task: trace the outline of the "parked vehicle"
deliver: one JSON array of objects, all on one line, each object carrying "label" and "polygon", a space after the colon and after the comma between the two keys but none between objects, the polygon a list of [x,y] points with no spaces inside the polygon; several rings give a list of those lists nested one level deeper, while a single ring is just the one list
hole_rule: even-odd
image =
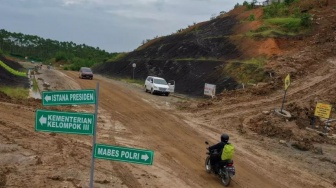
[{"label": "parked vehicle", "polygon": [[84,78],[88,78],[92,80],[93,78],[93,73],[91,69],[87,67],[81,67],[79,71],[79,78],[83,79]]},{"label": "parked vehicle", "polygon": [[[213,170],[210,159],[211,157],[212,156],[217,155],[221,155],[218,151],[214,150],[215,151],[211,151],[207,150],[209,151],[206,154],[208,155],[205,160],[205,169],[208,173],[212,173],[217,175],[221,180],[222,184],[226,187],[230,185],[231,179],[235,174],[235,168],[233,164],[233,160],[231,160],[221,161],[221,166],[219,166],[219,172],[217,173]],[[209,143],[206,141],[205,143],[208,145]]]},{"label": "parked vehicle", "polygon": [[175,83],[174,81],[167,83],[167,81],[163,78],[151,76],[148,76],[145,81],[144,88],[145,92],[149,92],[148,91],[152,94],[159,93],[159,94],[163,94],[167,96],[172,92],[174,92]]}]

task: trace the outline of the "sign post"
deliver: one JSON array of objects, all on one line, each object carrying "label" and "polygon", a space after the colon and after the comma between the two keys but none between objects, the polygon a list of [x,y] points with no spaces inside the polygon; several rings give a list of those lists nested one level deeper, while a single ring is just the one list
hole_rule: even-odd
[{"label": "sign post", "polygon": [[97,125],[98,111],[98,107],[99,97],[98,99],[99,93],[99,82],[97,82],[96,89],[96,97],[95,114],[95,121],[93,130],[93,134],[92,149],[91,167],[90,174],[90,188],[93,188],[94,170],[95,163],[94,154],[96,142],[96,131]]},{"label": "sign post", "polygon": [[152,165],[153,161],[154,153],[155,152],[151,150],[147,150],[132,148],[115,146],[99,144],[96,144],[95,148],[94,155],[95,158],[111,160],[124,162],[141,164],[146,165]]},{"label": "sign post", "polygon": [[[98,115],[99,89],[99,81],[96,85],[96,90],[83,90],[47,91],[42,92],[42,103],[44,106],[81,104],[95,104],[95,114],[84,113],[66,112],[39,110],[36,111],[35,131],[67,133],[72,134],[93,135],[92,144],[92,153],[90,175],[90,182],[89,187],[93,188],[95,158],[105,159],[148,165],[152,165],[155,151],[132,148],[111,146],[100,144],[96,144],[96,132]],[[134,78],[134,69],[137,65],[133,62],[133,80]]]},{"label": "sign post", "polygon": [[212,97],[213,98],[214,98],[216,91],[216,85],[212,85],[212,84],[205,83],[204,91],[204,95],[207,95]]},{"label": "sign post", "polygon": [[329,104],[317,103],[314,114],[314,116],[318,116],[322,118],[328,119],[325,123],[325,133],[327,133],[329,128],[329,120],[332,108],[332,105]]},{"label": "sign post", "polygon": [[90,181],[90,188],[94,187],[93,186],[94,168],[94,154],[96,139],[96,132],[98,113],[99,82],[97,81],[96,90],[91,89],[87,90],[75,90],[53,91],[44,91],[42,94],[42,103],[44,106],[63,105],[70,105],[77,104],[81,105],[86,104],[95,104],[95,114],[77,113],[52,111],[36,110],[36,122],[35,129],[36,131],[55,132],[75,134],[80,134],[93,135],[92,154],[91,164]]},{"label": "sign post", "polygon": [[318,116],[322,118],[329,119],[332,107],[332,105],[320,103],[317,103],[314,114],[316,116]]},{"label": "sign post", "polygon": [[290,84],[290,75],[288,74],[285,79],[285,91],[282,103],[281,111],[280,112],[282,113],[285,100],[287,90]]}]

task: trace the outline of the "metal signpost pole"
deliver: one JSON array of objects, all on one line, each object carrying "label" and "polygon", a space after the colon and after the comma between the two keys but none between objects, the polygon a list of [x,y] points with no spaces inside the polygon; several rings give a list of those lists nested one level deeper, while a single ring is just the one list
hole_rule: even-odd
[{"label": "metal signpost pole", "polygon": [[280,112],[282,113],[283,108],[285,100],[287,90],[286,88],[285,92],[282,103],[281,111]]},{"label": "metal signpost pole", "polygon": [[134,63],[132,64],[133,70],[133,81],[134,79],[134,71],[136,67],[136,63]]},{"label": "metal signpost pole", "polygon": [[92,151],[91,167],[90,178],[90,188],[93,188],[94,170],[94,164],[95,160],[94,156],[96,141],[96,132],[97,124],[98,112],[99,96],[99,82],[97,82],[96,89],[96,96],[95,113],[95,121],[93,129],[93,134]]},{"label": "metal signpost pole", "polygon": [[285,88],[285,93],[283,99],[282,106],[280,112],[282,115],[283,113],[283,108],[285,100],[287,90],[290,84],[290,74],[288,74],[285,79],[285,86],[284,84]]}]

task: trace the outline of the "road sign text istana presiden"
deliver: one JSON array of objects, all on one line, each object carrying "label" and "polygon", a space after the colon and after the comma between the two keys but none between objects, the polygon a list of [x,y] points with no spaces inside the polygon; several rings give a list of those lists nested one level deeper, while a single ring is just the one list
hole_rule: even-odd
[{"label": "road sign text istana presiden", "polygon": [[84,100],[86,101],[90,101],[94,100],[94,96],[93,93],[78,93],[76,94],[51,94],[51,101],[64,101],[62,102],[71,101],[80,101]]}]

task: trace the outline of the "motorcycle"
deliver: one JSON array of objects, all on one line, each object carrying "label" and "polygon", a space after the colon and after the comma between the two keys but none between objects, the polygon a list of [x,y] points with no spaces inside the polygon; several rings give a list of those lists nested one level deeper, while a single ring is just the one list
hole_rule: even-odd
[{"label": "motorcycle", "polygon": [[[208,152],[206,154],[208,155],[205,160],[205,168],[206,172],[215,174],[220,178],[222,183],[225,187],[229,186],[231,179],[235,174],[235,168],[233,164],[233,160],[230,160],[222,161],[219,163],[220,165],[217,173],[211,164],[210,158],[217,155],[217,156],[222,155],[217,151],[216,150],[210,151],[207,147]],[[206,140],[205,144],[209,145],[209,144]]]}]

